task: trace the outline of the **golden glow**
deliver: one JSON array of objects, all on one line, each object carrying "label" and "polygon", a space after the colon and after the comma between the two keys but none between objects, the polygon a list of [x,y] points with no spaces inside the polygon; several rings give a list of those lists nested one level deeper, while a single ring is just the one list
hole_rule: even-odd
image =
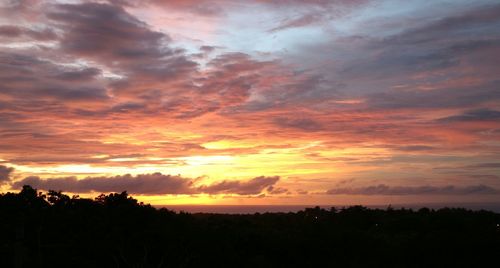
[{"label": "golden glow", "polygon": [[115,158],[107,160],[107,161],[114,162],[129,162],[136,161],[140,160],[140,158],[128,157],[129,158],[126,157],[122,158]]},{"label": "golden glow", "polygon": [[254,142],[231,141],[229,141],[231,140],[220,140],[222,141],[218,141],[210,142],[202,144],[202,146],[208,149],[229,149],[246,148],[250,148],[254,147],[256,143]]},{"label": "golden glow", "polygon": [[208,165],[227,165],[232,163],[233,156],[217,155],[213,155],[211,156],[193,156],[176,158],[183,161],[185,161],[186,165],[193,167],[205,166]]}]

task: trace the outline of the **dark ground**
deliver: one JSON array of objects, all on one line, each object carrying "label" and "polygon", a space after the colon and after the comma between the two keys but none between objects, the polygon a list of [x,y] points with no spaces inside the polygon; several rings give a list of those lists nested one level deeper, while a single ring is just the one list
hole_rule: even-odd
[{"label": "dark ground", "polygon": [[487,211],[472,211],[458,208],[430,209],[370,209],[360,206],[338,209],[309,208],[295,213],[259,213],[247,215],[201,213],[197,214],[178,213],[165,209],[158,209],[139,203],[125,193],[102,195],[94,200],[71,197],[52,191],[44,195],[26,185],[20,193],[0,194],[0,267],[500,267],[500,214]]}]

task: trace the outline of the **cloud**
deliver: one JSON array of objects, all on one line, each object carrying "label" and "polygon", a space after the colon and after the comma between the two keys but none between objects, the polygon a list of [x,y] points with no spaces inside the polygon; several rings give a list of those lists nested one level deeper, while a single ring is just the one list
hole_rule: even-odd
[{"label": "cloud", "polygon": [[288,19],[285,20],[278,26],[268,31],[273,32],[274,32],[283,30],[293,28],[308,26],[312,24],[323,20],[324,19],[322,15],[323,14],[313,13],[308,13],[310,14],[305,14],[300,16],[296,18]]},{"label": "cloud", "polygon": [[58,79],[70,81],[81,81],[90,80],[94,78],[98,75],[102,74],[102,72],[100,69],[92,67],[88,67],[86,68],[78,69],[65,71],[57,74],[54,77]]},{"label": "cloud", "polygon": [[64,32],[60,41],[61,47],[65,52],[84,57],[91,58],[126,75],[132,75],[136,79],[142,76],[163,80],[173,78],[187,71],[191,71],[197,64],[191,61],[183,54],[183,50],[169,47],[170,37],[166,34],[148,29],[148,25],[133,16],[120,6],[100,3],[84,3],[80,4],[65,4],[53,5],[47,16]]},{"label": "cloud", "polygon": [[[198,194],[202,193],[215,194],[223,194],[254,195],[259,194],[267,188],[274,185],[280,178],[277,176],[271,177],[261,176],[246,181],[232,180],[226,180],[212,183],[208,185],[196,186],[194,182],[198,179],[185,178],[178,176],[166,175],[159,173],[150,174],[107,176],[87,177],[80,179],[73,177],[51,178],[41,178],[37,176],[30,176],[11,184],[11,188],[19,188],[25,185],[30,185],[36,188],[46,190],[60,190],[78,193],[103,192],[116,192],[127,191],[132,194],[148,195],[179,194]],[[278,192],[282,192],[279,187]]]},{"label": "cloud", "polygon": [[281,127],[297,129],[299,130],[312,132],[322,130],[322,128],[321,124],[309,118],[288,118],[280,117],[273,120],[273,123],[278,126]]},{"label": "cloud", "polygon": [[421,27],[414,28],[395,36],[390,41],[402,44],[416,43],[421,45],[430,42],[439,42],[439,38],[444,34],[449,37],[450,36],[472,40],[469,35],[463,35],[463,31],[466,29],[473,29],[476,31],[468,32],[473,35],[480,35],[486,32],[488,32],[496,28],[500,22],[500,4],[484,4],[479,7],[473,7],[461,12],[459,11],[440,19],[433,20]]},{"label": "cloud", "polygon": [[465,166],[464,168],[471,169],[493,169],[500,168],[500,163],[496,162],[498,163],[483,163],[472,165]]},{"label": "cloud", "polygon": [[1,25],[0,28],[0,36],[7,37],[17,37],[21,35],[22,33],[22,31],[20,27],[9,25]]},{"label": "cloud", "polygon": [[494,100],[500,100],[500,91],[497,90],[499,84],[498,80],[478,86],[462,86],[441,88],[433,90],[418,90],[420,89],[401,91],[391,91],[374,93],[369,95],[367,99],[367,103],[371,108],[384,109],[402,109],[417,108],[421,109],[430,108],[458,108],[484,104]]},{"label": "cloud", "polygon": [[[203,0],[149,0],[144,2],[166,8],[168,10],[176,9],[191,13],[200,16],[222,17],[227,13],[237,8],[246,8],[258,5],[270,10],[277,9],[292,9],[306,11],[310,12],[314,10],[323,10],[323,13],[327,14],[332,12],[332,10],[339,12],[349,8],[358,6],[369,1],[365,0],[315,0],[311,1],[289,0]],[[111,0],[109,1],[121,4],[136,4],[132,1],[128,0]]]},{"label": "cloud", "polygon": [[435,150],[436,148],[436,147],[424,145],[405,145],[403,146],[397,146],[393,148],[400,151],[414,152],[427,151]]},{"label": "cloud", "polygon": [[[402,73],[448,69],[453,66],[463,65],[467,63],[466,58],[477,53],[491,54],[496,52],[489,49],[500,46],[500,35],[494,30],[500,26],[500,5],[485,6],[471,8],[463,12],[449,14],[442,18],[408,28],[401,32],[381,39],[372,40],[371,49],[380,51],[374,61],[359,66],[375,74],[391,75],[389,72]],[[464,35],[465,30],[468,34]]]},{"label": "cloud", "polygon": [[219,47],[214,46],[204,45],[203,46],[199,46],[201,47],[198,49],[204,53],[210,53],[216,50]]},{"label": "cloud", "polygon": [[193,77],[193,84],[175,95],[169,95],[166,99],[163,104],[164,109],[174,114],[176,118],[183,119],[189,119],[216,112],[227,115],[232,115],[237,110],[248,102],[250,96],[258,90],[263,90],[270,89],[273,77],[279,68],[281,68],[279,63],[275,61],[258,60],[245,53],[223,53],[218,55],[207,63],[207,68],[200,74]]},{"label": "cloud", "polygon": [[38,0],[7,0],[0,2],[0,15],[7,18],[21,19],[32,19],[34,14],[38,14],[35,10],[39,8],[42,1]]},{"label": "cloud", "polygon": [[266,191],[270,194],[275,195],[285,194],[289,194],[290,193],[288,189],[280,187],[275,187],[272,185],[268,187],[267,187]]},{"label": "cloud", "polygon": [[10,177],[11,173],[15,170],[11,167],[8,167],[3,165],[0,165],[0,185],[4,183],[9,181],[10,179]]},{"label": "cloud", "polygon": [[220,182],[217,182],[207,186],[202,186],[198,188],[198,191],[205,193],[212,194],[229,194],[252,195],[259,194],[265,189],[279,181],[280,177],[276,176],[269,177],[263,176],[259,176],[261,177],[256,177],[247,181],[229,181],[225,180]]},{"label": "cloud", "polygon": [[342,17],[360,8],[371,1],[365,0],[353,0],[349,1],[343,0],[328,0],[326,1],[322,0],[308,1],[286,0],[262,1],[263,0],[257,1],[272,8],[278,8],[282,10],[287,9],[293,9],[295,12],[300,11],[301,13],[292,15],[281,20],[280,24],[269,30],[269,32],[274,32],[324,23],[327,21]]},{"label": "cloud", "polygon": [[[331,47],[331,53],[337,56],[339,63],[332,67],[343,79],[353,84],[369,85],[371,89],[364,92],[368,108],[378,109],[441,108],[455,108],[484,106],[500,98],[496,73],[500,71],[499,65],[494,60],[500,48],[500,35],[497,30],[500,26],[500,5],[483,3],[463,9],[443,12],[439,19],[423,19],[417,22],[416,17],[396,17],[391,23],[381,20],[372,27],[382,33],[377,35],[366,34],[337,40],[337,45]],[[395,34],[393,25],[407,20],[408,27],[399,27]],[[395,85],[394,89],[386,90],[388,84]],[[427,18],[423,12],[419,16]],[[332,62],[337,59],[332,57]]]},{"label": "cloud", "polygon": [[233,2],[237,2],[238,1],[216,0],[160,0],[148,0],[149,3],[162,7],[166,8],[168,10],[175,9],[180,10],[191,13],[195,15],[202,16],[220,16],[224,15],[224,8],[228,6]]},{"label": "cloud", "polygon": [[144,58],[154,59],[156,57],[166,55],[172,51],[162,52],[159,48],[160,42],[164,39],[168,40],[168,36],[161,33],[152,31],[147,28],[145,24],[129,14],[121,7],[111,5],[95,3],[85,3],[81,4],[62,4],[53,6],[53,10],[48,13],[48,17],[54,21],[60,23],[60,27],[65,30],[61,42],[62,48],[69,52],[81,55],[91,56],[97,58],[101,61],[110,60],[130,60]]},{"label": "cloud", "polygon": [[485,109],[480,109],[467,111],[461,114],[438,119],[438,122],[460,122],[483,121],[496,121],[500,119],[500,111],[483,108]]},{"label": "cloud", "polygon": [[[95,68],[84,68],[72,67],[61,65],[45,59],[41,59],[28,53],[19,53],[16,51],[5,50],[0,53],[0,79],[2,82],[2,93],[10,96],[22,102],[29,100],[34,102],[39,101],[61,100],[66,101],[102,101],[108,99],[108,95],[104,86],[98,75],[101,71]],[[15,105],[17,101],[10,101]]]},{"label": "cloud", "polygon": [[53,178],[43,179],[37,176],[33,176],[27,177],[22,180],[13,183],[13,188],[19,188],[25,185],[30,185],[36,188],[46,190],[61,190],[78,193],[101,192],[114,192],[127,191],[133,194],[147,194],[151,195],[156,194],[190,194],[194,193],[191,188],[192,180],[183,178],[179,176],[164,175],[160,173],[154,173],[150,174],[142,174],[134,176],[129,174],[110,177],[87,177],[79,180],[75,177]]},{"label": "cloud", "polygon": [[483,194],[488,195],[496,195],[500,194],[500,190],[482,184],[478,185],[466,186],[463,187],[450,185],[448,186],[418,186],[414,187],[410,186],[390,186],[383,184],[378,184],[380,185],[354,188],[336,188],[326,191],[326,194],[335,195],[479,195]]},{"label": "cloud", "polygon": [[29,28],[12,25],[0,25],[0,38],[17,39],[21,38],[26,37],[30,39],[41,41],[55,40],[57,37],[56,33],[52,29],[48,28],[41,30],[34,30]]}]

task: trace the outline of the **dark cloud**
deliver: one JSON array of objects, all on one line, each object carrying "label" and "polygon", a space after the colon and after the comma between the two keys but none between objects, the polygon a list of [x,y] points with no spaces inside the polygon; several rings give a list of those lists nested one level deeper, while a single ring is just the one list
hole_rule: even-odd
[{"label": "dark cloud", "polygon": [[273,32],[274,32],[292,28],[302,27],[310,25],[321,21],[324,19],[321,13],[309,13],[309,14],[305,14],[300,16],[296,18],[290,18],[282,21],[282,23],[278,26],[268,31]]},{"label": "dark cloud", "polygon": [[101,192],[116,192],[127,191],[133,194],[147,194],[151,195],[156,194],[190,194],[195,193],[191,187],[192,180],[183,178],[179,176],[164,175],[160,173],[152,173],[154,174],[128,175],[130,174],[111,177],[87,177],[79,180],[75,177],[54,178],[42,179],[37,176],[33,176],[27,177],[20,181],[13,183],[12,188],[19,188],[25,185],[30,185],[36,188],[46,190],[61,190],[78,193]]},{"label": "dark cloud", "polygon": [[484,121],[495,121],[500,120],[500,111],[488,109],[486,107],[485,109],[481,109],[466,111],[467,112],[461,114],[438,119],[439,122],[461,122]]},{"label": "dark cloud", "polygon": [[280,178],[277,176],[268,177],[264,176],[260,176],[247,181],[228,181],[226,180],[219,182],[206,186],[202,186],[197,189],[201,192],[211,194],[229,194],[252,195],[259,194],[265,189],[275,184]]},{"label": "dark cloud", "polygon": [[490,195],[492,194],[496,195],[500,194],[499,190],[489,186],[481,185],[463,186],[465,187],[451,185],[447,186],[418,186],[414,187],[408,186],[390,186],[383,184],[379,184],[381,185],[353,188],[336,188],[328,190],[325,194],[336,195],[469,195],[486,194]]},{"label": "dark cloud", "polygon": [[13,168],[2,165],[0,165],[0,185],[10,180],[10,176],[11,174],[14,170]]},{"label": "dark cloud", "polygon": [[[349,78],[362,77],[377,79],[386,79],[396,76],[406,76],[421,72],[447,70],[454,68],[458,68],[466,64],[465,57],[470,55],[471,53],[480,51],[484,48],[493,47],[498,47],[500,43],[499,40],[492,40],[479,42],[475,41],[456,41],[450,40],[446,43],[440,43],[438,42],[419,46],[418,43],[407,43],[399,44],[389,39],[381,41],[373,40],[368,46],[371,51],[377,55],[373,57],[357,60],[346,63],[346,66],[339,72],[344,76]],[[447,33],[443,33],[443,39]]]},{"label": "dark cloud", "polygon": [[471,169],[496,169],[500,168],[500,163],[496,162],[497,163],[492,162],[494,163],[483,163],[472,165],[465,166],[464,168]]},{"label": "dark cloud", "polygon": [[78,109],[74,110],[74,114],[85,117],[91,117],[100,118],[112,115],[121,114],[147,114],[151,115],[156,113],[159,111],[149,109],[147,103],[131,102],[125,102],[123,103],[118,103],[109,107],[101,109]]},{"label": "dark cloud", "polygon": [[215,0],[210,1],[206,0],[147,0],[149,1],[144,1],[158,6],[166,8],[168,10],[175,9],[180,10],[191,13],[196,15],[207,16],[220,16],[224,15],[224,8],[229,6],[229,5],[239,1]]},{"label": "dark cloud", "polygon": [[338,89],[345,87],[345,84],[327,80],[323,75],[307,71],[308,72],[294,71],[286,70],[286,66],[280,65],[276,62],[274,69],[270,71],[263,69],[262,80],[269,82],[258,86],[261,98],[257,100],[251,100],[237,110],[237,112],[252,112],[268,110],[289,110],[294,111],[298,106],[302,107],[306,106],[310,109],[322,109],[319,107],[332,107],[331,105],[323,106],[317,104],[336,98],[338,95]]},{"label": "dark cloud", "polygon": [[[495,29],[500,23],[500,4],[486,4],[477,8],[473,8],[460,12],[453,13],[450,16],[433,20],[428,23],[424,26],[408,30],[403,33],[397,35],[390,38],[390,41],[401,44],[408,44],[413,43],[421,45],[428,42],[435,42],[440,40],[444,35],[447,36],[465,37],[466,39],[471,40],[470,35],[480,35]],[[467,31],[469,35],[463,35],[465,30],[470,30],[474,28],[474,31]]]},{"label": "dark cloud", "polygon": [[55,40],[57,37],[56,33],[51,29],[46,28],[41,30],[35,30],[23,27],[12,25],[0,25],[0,37],[17,39],[22,37],[26,37],[31,39],[40,41]]},{"label": "dark cloud", "polygon": [[151,174],[128,175],[86,177],[82,179],[78,179],[74,177],[50,178],[41,178],[37,176],[30,176],[18,181],[12,183],[11,188],[19,188],[25,185],[30,185],[36,188],[46,190],[60,190],[78,193],[101,192],[116,192],[127,191],[132,194],[151,195],[174,194],[198,194],[202,193],[215,194],[225,194],[254,195],[259,194],[266,189],[274,190],[274,194],[283,193],[282,188],[267,188],[273,185],[279,180],[279,176],[269,177],[261,176],[245,181],[233,180],[231,181],[225,180],[208,185],[198,186],[193,185],[196,179],[184,178],[180,176],[165,175],[160,173],[153,173]]},{"label": "dark cloud", "polygon": [[160,43],[164,37],[168,42],[168,37],[161,33],[149,30],[145,24],[129,14],[121,7],[111,5],[95,3],[86,3],[71,5],[67,4],[55,5],[54,10],[49,13],[48,17],[62,25],[60,25],[65,31],[61,44],[63,49],[76,54],[99,57],[100,60],[130,60],[142,58],[153,58],[171,53],[171,51],[162,52],[159,47]]},{"label": "dark cloud", "polygon": [[322,0],[308,1],[286,0],[276,0],[272,1],[256,1],[275,8],[290,9],[301,12],[297,15],[291,16],[281,20],[279,25],[269,30],[271,32],[275,32],[295,28],[324,23],[329,20],[332,20],[344,16],[370,2],[367,0],[353,0],[349,1],[343,0]]},{"label": "dark cloud", "polygon": [[411,108],[458,108],[482,104],[494,100],[500,100],[499,81],[495,81],[480,86],[460,87],[454,87],[431,90],[418,90],[418,89],[403,91],[399,91],[395,90],[391,91],[370,94],[366,102],[372,108],[398,109]]},{"label": "dark cloud", "polygon": [[169,47],[170,37],[163,33],[150,30],[148,25],[134,17],[119,6],[99,3],[85,3],[81,4],[66,4],[54,5],[48,16],[59,27],[64,30],[61,41],[62,49],[69,53],[94,59],[129,76],[133,76],[137,79],[142,76],[163,80],[175,77],[180,74],[193,69],[197,64],[189,60],[182,49],[176,49]]},{"label": "dark cloud", "polygon": [[199,50],[205,53],[209,53],[212,52],[218,48],[217,46],[212,46],[204,45],[202,46],[198,49],[201,49]]},{"label": "dark cloud", "polygon": [[436,147],[424,145],[406,145],[404,146],[396,146],[395,148],[396,150],[412,152],[419,151],[428,151],[435,150],[436,148]]},{"label": "dark cloud", "polygon": [[[485,82],[490,82],[495,79],[494,74],[499,70],[496,60],[500,46],[500,34],[497,30],[500,26],[500,5],[483,5],[479,7],[471,8],[461,12],[455,12],[441,18],[420,23],[416,26],[403,28],[398,33],[380,38],[374,37],[360,37],[358,50],[362,52],[363,59],[353,55],[355,59],[347,62],[340,73],[348,79],[364,77],[375,79],[388,79],[398,77],[406,77],[410,78],[417,73],[428,73],[432,71],[448,71],[447,75],[451,75],[455,72],[459,72],[461,68],[471,69],[470,65],[474,65],[474,71],[479,66],[485,70],[479,72],[475,71],[474,76],[482,75]],[[407,22],[410,26],[416,23]]]},{"label": "dark cloud", "polygon": [[98,75],[102,74],[102,71],[99,69],[91,67],[92,68],[86,68],[74,70],[70,70],[59,73],[55,75],[55,78],[63,80],[74,81],[88,80],[93,78]]},{"label": "dark cloud", "polygon": [[117,112],[123,113],[121,112],[126,112],[134,110],[141,110],[146,108],[147,107],[146,105],[142,103],[132,102],[125,102],[127,103],[123,103],[115,105],[110,109],[110,112],[119,113]]},{"label": "dark cloud", "polygon": [[100,73],[100,69],[90,68],[81,69],[57,64],[48,60],[43,60],[28,53],[24,54],[8,51],[0,52],[0,81],[2,81],[0,87],[3,93],[21,100],[29,99],[36,101],[51,99],[72,101],[101,100],[109,99],[107,93],[103,84],[96,75]]},{"label": "dark cloud", "polygon": [[108,98],[105,88],[101,87],[95,87],[79,86],[77,87],[73,86],[51,85],[46,85],[38,88],[38,93],[47,96],[54,96],[61,99],[70,101],[87,100],[103,100]]},{"label": "dark cloud", "polygon": [[275,187],[271,185],[272,186],[267,187],[266,192],[267,190],[267,193],[274,195],[286,194],[290,194],[289,193],[288,189],[281,187]]},{"label": "dark cloud", "polygon": [[0,36],[13,38],[11,37],[17,37],[21,35],[22,33],[22,31],[20,27],[9,25],[1,25],[0,28]]},{"label": "dark cloud", "polygon": [[280,127],[291,128],[306,131],[318,131],[323,129],[320,123],[317,122],[312,119],[308,118],[287,118],[281,117],[273,120],[274,124]]}]

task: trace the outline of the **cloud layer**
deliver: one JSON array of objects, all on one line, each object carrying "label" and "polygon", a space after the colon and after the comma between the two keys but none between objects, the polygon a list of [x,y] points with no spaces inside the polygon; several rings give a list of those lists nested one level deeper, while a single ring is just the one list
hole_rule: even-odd
[{"label": "cloud layer", "polygon": [[[395,3],[389,0],[377,1],[220,0],[212,1],[131,1],[125,0],[60,2],[61,1],[8,1],[0,4],[0,164],[0,180],[7,191],[12,171],[7,166],[18,166],[18,177],[46,189],[51,187],[84,192],[131,188],[141,194],[161,194],[192,193],[252,195],[262,193],[326,192],[343,179],[355,178],[361,187],[332,190],[343,192],[376,192],[380,195],[415,191],[434,196],[489,192],[482,185],[500,190],[499,167],[492,164],[500,161],[500,81],[498,77],[500,48],[500,5],[494,1],[431,1]],[[393,188],[397,185],[454,185],[450,188]],[[192,179],[203,176],[222,179],[202,185]],[[166,170],[171,174],[186,174],[186,178],[160,174]],[[303,179],[294,185],[295,176]],[[131,172],[144,175],[122,175]]]}]

